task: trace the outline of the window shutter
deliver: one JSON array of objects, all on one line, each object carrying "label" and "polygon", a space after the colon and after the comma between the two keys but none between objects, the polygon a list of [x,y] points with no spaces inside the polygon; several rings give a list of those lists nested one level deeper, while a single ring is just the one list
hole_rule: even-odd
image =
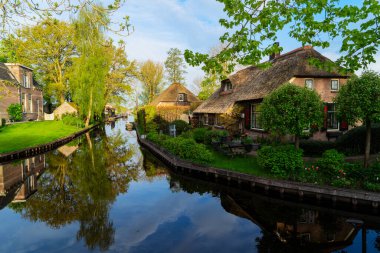
[{"label": "window shutter", "polygon": [[251,112],[250,105],[248,105],[245,109],[244,114],[245,114],[244,118],[245,116],[245,128],[247,129],[251,129]]}]

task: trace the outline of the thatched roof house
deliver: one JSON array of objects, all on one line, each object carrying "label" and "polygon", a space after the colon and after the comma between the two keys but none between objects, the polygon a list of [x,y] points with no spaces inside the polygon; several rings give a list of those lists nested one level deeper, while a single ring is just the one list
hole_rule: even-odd
[{"label": "thatched roof house", "polygon": [[150,105],[158,107],[175,106],[188,106],[192,103],[201,101],[195,96],[195,95],[184,86],[179,83],[173,83],[151,102]]},{"label": "thatched roof house", "polygon": [[[255,66],[251,66],[240,71],[232,75],[227,79],[222,81],[221,86],[212,96],[198,107],[194,112],[200,116],[201,120],[212,118],[211,123],[214,124],[219,122],[215,118],[220,114],[224,114],[230,112],[234,106],[238,104],[244,107],[245,128],[249,130],[261,130],[256,120],[255,109],[265,96],[283,84],[289,82],[299,86],[307,86],[315,90],[320,94],[323,101],[332,105],[331,108],[334,109],[333,100],[337,93],[340,85],[344,85],[347,81],[348,75],[339,73],[335,71],[327,71],[319,68],[311,64],[309,60],[316,59],[323,63],[331,63],[332,61],[315,50],[310,46],[305,46],[284,54],[275,56],[270,59],[270,67],[266,68]],[[338,124],[335,122],[331,122],[331,127],[333,124],[336,129]],[[256,114],[260,112],[256,111]],[[209,122],[203,122],[209,124]]]}]

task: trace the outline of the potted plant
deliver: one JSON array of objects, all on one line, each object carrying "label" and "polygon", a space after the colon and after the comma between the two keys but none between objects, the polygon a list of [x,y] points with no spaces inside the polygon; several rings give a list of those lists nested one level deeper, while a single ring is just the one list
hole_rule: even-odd
[{"label": "potted plant", "polygon": [[242,145],[243,143],[245,149],[247,152],[251,152],[253,148],[253,138],[248,136],[246,137],[244,137],[241,142],[242,142]]}]

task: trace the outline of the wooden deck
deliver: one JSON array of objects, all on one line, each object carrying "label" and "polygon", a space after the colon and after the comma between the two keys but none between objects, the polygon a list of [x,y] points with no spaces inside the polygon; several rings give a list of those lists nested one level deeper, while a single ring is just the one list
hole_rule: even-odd
[{"label": "wooden deck", "polygon": [[234,182],[239,185],[243,184],[251,189],[251,190],[260,189],[267,193],[275,193],[282,197],[295,197],[299,200],[307,199],[317,203],[325,202],[328,201],[334,205],[338,203],[351,205],[355,208],[359,206],[376,210],[377,212],[380,200],[380,193],[357,190],[315,185],[311,184],[290,181],[269,179],[247,174],[216,168],[204,166],[179,159],[162,148],[151,142],[142,138],[138,134],[138,139],[141,146],[147,149],[172,169],[193,174],[197,173],[208,177],[212,176],[216,179],[222,179],[228,182]]}]

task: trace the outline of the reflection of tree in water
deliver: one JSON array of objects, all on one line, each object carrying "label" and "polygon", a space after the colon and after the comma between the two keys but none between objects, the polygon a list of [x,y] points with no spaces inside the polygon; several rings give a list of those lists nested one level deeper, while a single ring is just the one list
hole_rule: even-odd
[{"label": "reflection of tree in water", "polygon": [[38,181],[38,192],[26,202],[24,206],[15,210],[21,213],[23,217],[33,221],[41,221],[54,228],[58,228],[76,221],[80,221],[80,227],[77,236],[78,240],[83,239],[90,249],[94,249],[107,250],[114,241],[114,231],[113,223],[109,219],[109,210],[117,195],[127,191],[129,182],[138,176],[138,167],[127,163],[135,153],[133,149],[126,145],[127,141],[119,131],[111,136],[106,136],[103,131],[93,132],[93,139],[88,134],[86,139],[77,151],[68,157],[56,152],[47,155],[48,168]]}]

